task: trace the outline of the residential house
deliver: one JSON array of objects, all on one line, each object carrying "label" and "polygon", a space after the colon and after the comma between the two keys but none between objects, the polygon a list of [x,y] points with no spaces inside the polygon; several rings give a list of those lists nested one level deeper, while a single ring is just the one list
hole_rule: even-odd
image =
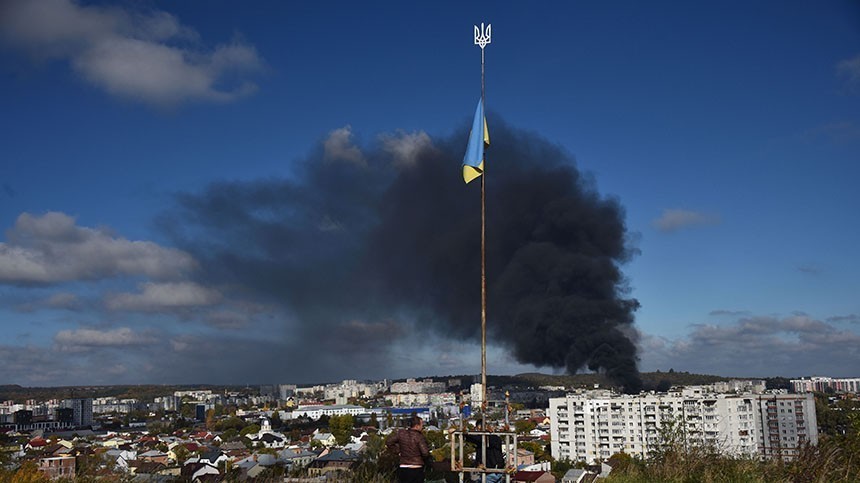
[{"label": "residential house", "polygon": [[317,441],[326,447],[330,447],[336,445],[336,440],[333,434],[327,433],[315,432],[312,441]]},{"label": "residential house", "polygon": [[206,447],[198,460],[199,462],[208,464],[217,468],[221,463],[226,463],[228,459],[227,455],[225,454],[219,449],[215,447]]},{"label": "residential house", "polygon": [[350,472],[358,465],[358,456],[346,452],[342,450],[333,449],[311,462],[307,469],[310,476],[321,476],[329,473]]},{"label": "residential house", "polygon": [[137,455],[136,451],[123,450],[119,449],[111,449],[106,452],[105,456],[108,461],[113,464],[114,468],[120,470],[128,472],[129,470],[129,461],[135,460],[137,459]]},{"label": "residential house", "polygon": [[167,465],[169,458],[168,454],[160,451],[154,450],[150,450],[145,452],[138,455],[138,459],[147,462],[154,462],[162,464]]},{"label": "residential house", "polygon": [[541,483],[554,483],[557,481],[550,471],[518,471],[513,476],[511,481],[518,482]]},{"label": "residential house", "polygon": [[38,471],[45,473],[48,477],[53,478],[75,479],[75,458],[72,456],[62,456],[56,457],[52,456],[50,457],[44,457],[39,459],[39,464]]},{"label": "residential house", "polygon": [[41,449],[48,445],[47,440],[41,437],[37,437],[30,440],[25,447],[25,450]]},{"label": "residential house", "polygon": [[253,458],[248,458],[240,462],[234,466],[240,470],[242,477],[239,479],[246,479],[244,478],[252,479],[257,478],[264,470],[265,472],[266,467],[253,460]]},{"label": "residential house", "polygon": [[317,454],[304,448],[298,447],[289,447],[284,449],[278,453],[278,458],[287,464],[290,468],[294,469],[303,468],[309,465],[313,460],[317,458]]},{"label": "residential house", "polygon": [[192,462],[184,464],[181,471],[181,478],[186,481],[193,481],[191,482],[199,481],[206,475],[220,476],[219,469],[206,463],[196,462]]},{"label": "residential house", "polygon": [[584,483],[592,481],[595,475],[584,469],[576,468],[572,468],[566,472],[561,481],[561,483]]},{"label": "residential house", "polygon": [[524,448],[517,448],[516,462],[520,466],[530,466],[536,463],[535,462],[534,453]]},{"label": "residential house", "polygon": [[266,433],[261,436],[257,440],[257,445],[267,448],[277,449],[284,448],[287,442],[285,437],[279,435],[276,433],[272,432],[270,433]]}]

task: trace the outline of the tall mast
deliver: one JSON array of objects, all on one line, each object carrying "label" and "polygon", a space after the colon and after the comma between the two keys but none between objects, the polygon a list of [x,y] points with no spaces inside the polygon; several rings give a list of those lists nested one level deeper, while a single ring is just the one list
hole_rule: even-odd
[{"label": "tall mast", "polygon": [[[486,272],[486,221],[485,190],[486,171],[487,163],[484,161],[481,179],[481,386],[481,413],[482,421],[486,423],[487,394],[486,335],[487,295]],[[491,43],[491,25],[482,23],[480,29],[474,25],[474,44],[481,47],[481,102],[484,110],[486,109],[485,96],[485,73],[484,50],[487,44]],[[482,111],[482,123],[485,123],[485,115]]]}]

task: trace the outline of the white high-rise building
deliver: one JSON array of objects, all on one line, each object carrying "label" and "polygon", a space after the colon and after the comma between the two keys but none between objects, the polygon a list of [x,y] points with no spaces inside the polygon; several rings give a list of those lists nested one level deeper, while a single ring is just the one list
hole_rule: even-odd
[{"label": "white high-rise building", "polygon": [[738,456],[774,456],[793,457],[798,447],[807,442],[817,444],[818,436],[813,397],[809,395],[779,394],[719,394],[707,393],[697,386],[660,394],[617,395],[605,390],[591,391],[550,399],[548,412],[551,422],[551,451],[554,458],[593,463],[621,452],[635,456],[648,457],[664,437],[661,433],[673,428],[679,443],[689,447],[708,446],[727,454]]}]

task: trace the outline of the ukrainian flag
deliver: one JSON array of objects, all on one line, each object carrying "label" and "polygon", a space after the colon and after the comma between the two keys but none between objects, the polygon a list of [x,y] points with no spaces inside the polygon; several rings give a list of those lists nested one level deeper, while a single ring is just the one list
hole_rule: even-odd
[{"label": "ukrainian flag", "polygon": [[467,149],[463,163],[463,177],[465,182],[468,183],[482,175],[484,170],[484,149],[490,145],[489,134],[483,108],[483,100],[481,99],[478,104],[470,134]]}]

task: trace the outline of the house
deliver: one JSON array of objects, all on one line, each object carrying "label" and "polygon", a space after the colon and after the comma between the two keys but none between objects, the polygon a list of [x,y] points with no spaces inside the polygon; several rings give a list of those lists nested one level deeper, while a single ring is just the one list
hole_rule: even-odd
[{"label": "house", "polygon": [[270,448],[277,449],[283,448],[286,444],[286,439],[276,433],[264,433],[257,440],[258,444],[260,444],[266,448]]},{"label": "house", "polygon": [[284,449],[278,453],[278,458],[289,466],[294,469],[305,467],[310,464],[313,460],[317,458],[318,455],[306,449],[299,447],[291,447]]},{"label": "house", "polygon": [[366,448],[366,443],[361,441],[356,442],[352,442],[343,447],[343,448],[351,453],[356,454],[361,453]]},{"label": "house", "polygon": [[39,465],[38,470],[54,480],[54,478],[75,479],[75,458],[71,456],[52,457],[44,457],[39,459]]},{"label": "house", "polygon": [[198,461],[201,463],[205,463],[215,467],[218,467],[220,463],[226,463],[228,457],[219,449],[215,447],[206,447],[202,453]]},{"label": "house", "polygon": [[543,483],[554,483],[557,481],[550,471],[517,471],[513,476],[511,481],[518,482]]},{"label": "house", "polygon": [[153,462],[160,463],[164,465],[168,463],[169,458],[168,454],[155,450],[150,450],[145,452],[138,455],[138,459],[147,462]]},{"label": "house", "polygon": [[358,465],[358,457],[342,450],[333,449],[313,461],[308,465],[308,473],[312,476],[321,476],[329,473],[350,472]]},{"label": "house", "polygon": [[220,445],[219,447],[222,451],[227,452],[237,450],[245,450],[246,448],[242,442],[238,441],[229,441]]},{"label": "house", "polygon": [[264,470],[265,472],[266,467],[253,460],[251,457],[239,463],[237,463],[235,467],[239,469],[242,475],[247,478],[252,479],[257,478]]},{"label": "house", "polygon": [[205,475],[220,475],[219,469],[206,463],[196,462],[184,464],[181,470],[181,478],[186,481],[196,481]]},{"label": "house", "polygon": [[562,479],[562,483],[582,483],[591,482],[594,476],[594,474],[584,469],[574,468],[566,472]]},{"label": "house", "polygon": [[534,453],[524,448],[517,448],[516,462],[520,466],[532,466],[535,462]]},{"label": "house", "polygon": [[48,441],[41,437],[37,437],[30,440],[25,447],[26,450],[41,449],[48,445]]},{"label": "house", "polygon": [[330,447],[336,445],[336,440],[333,434],[329,433],[320,433],[318,432],[313,435],[312,441],[317,441],[326,447]]},{"label": "house", "polygon": [[105,454],[107,461],[113,463],[115,468],[126,472],[130,470],[128,462],[137,459],[137,455],[136,451],[123,450],[119,449],[110,449]]}]

